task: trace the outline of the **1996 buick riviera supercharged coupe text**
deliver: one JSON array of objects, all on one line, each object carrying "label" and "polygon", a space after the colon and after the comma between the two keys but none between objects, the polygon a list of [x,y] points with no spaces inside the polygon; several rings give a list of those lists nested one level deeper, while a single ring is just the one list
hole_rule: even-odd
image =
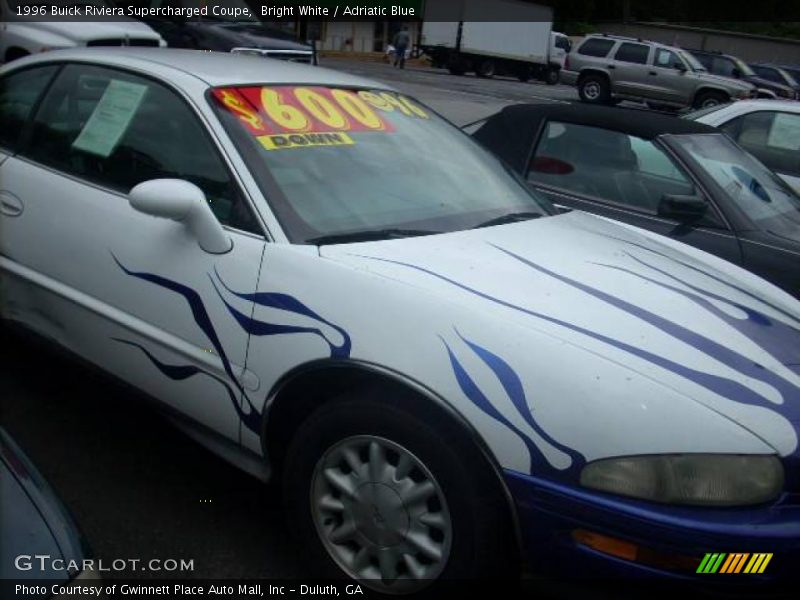
[{"label": "1996 buick riviera supercharged coupe text", "polygon": [[800,303],[755,276],[710,255],[644,231],[579,212],[560,215],[491,155],[417,101],[375,83],[318,68],[248,57],[175,50],[118,49],[104,52],[66,50],[17,61],[0,71],[0,264],[4,318],[34,330],[155,398],[210,447],[263,479],[280,476],[296,535],[321,574],[347,574],[382,592],[413,592],[439,579],[488,576],[518,563],[527,570],[565,564],[575,573],[693,576],[705,552],[771,552],[775,557],[760,578],[778,577],[800,559]]}]

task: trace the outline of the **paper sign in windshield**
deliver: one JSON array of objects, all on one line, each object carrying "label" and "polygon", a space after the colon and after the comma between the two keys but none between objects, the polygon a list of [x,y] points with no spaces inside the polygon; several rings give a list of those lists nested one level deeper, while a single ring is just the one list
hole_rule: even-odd
[{"label": "paper sign in windshield", "polygon": [[214,90],[214,95],[252,134],[256,135],[264,148],[270,150],[289,148],[323,146],[347,146],[355,143],[349,133],[376,132],[391,133],[395,131],[394,125],[384,117],[385,113],[393,112],[414,118],[429,119],[428,113],[405,96],[387,92],[359,91],[312,86],[279,86],[275,87],[251,87],[221,88]]},{"label": "paper sign in windshield", "polygon": [[114,151],[136,113],[147,90],[147,86],[113,79],[108,85],[103,95],[79,135],[72,144],[74,148],[106,158]]}]

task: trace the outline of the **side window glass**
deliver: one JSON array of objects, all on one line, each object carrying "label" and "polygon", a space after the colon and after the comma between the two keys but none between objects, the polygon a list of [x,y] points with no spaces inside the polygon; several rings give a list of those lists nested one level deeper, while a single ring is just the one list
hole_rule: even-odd
[{"label": "side window glass", "polygon": [[151,80],[116,70],[82,65],[71,65],[63,69],[43,101],[34,121],[32,137],[26,153],[35,160],[71,174],[125,193],[139,183],[155,178],[176,178],[189,181],[202,189],[213,211],[222,223],[250,231],[258,231],[225,166],[196,116],[174,92]]},{"label": "side window glass", "polygon": [[649,53],[649,47],[641,44],[623,43],[620,46],[615,55],[615,59],[619,61],[640,64],[646,64]]},{"label": "side window glass", "polygon": [[662,49],[657,49],[656,55],[654,63],[657,67],[673,69],[682,65],[683,64],[680,58],[674,53],[668,50]]},{"label": "side window glass", "polygon": [[795,175],[800,175],[800,115],[769,111],[763,111],[746,115],[740,118],[740,125],[736,139],[739,144],[773,171]]},{"label": "side window glass", "polygon": [[712,72],[715,74],[727,77],[733,77],[735,66],[734,62],[728,59],[719,57],[714,57],[712,63]]},{"label": "side window glass", "polygon": [[662,150],[651,142],[621,133],[588,126],[554,122],[549,122],[535,152],[527,176],[528,181],[627,206],[635,210],[655,214],[659,203],[665,194],[691,195],[695,193],[693,184]]},{"label": "side window glass", "polygon": [[53,66],[28,69],[10,74],[0,79],[0,146],[11,151],[15,151],[24,126],[31,115],[32,110],[43,91],[59,67]]},{"label": "side window glass", "polygon": [[583,43],[578,50],[578,54],[596,57],[606,57],[611,49],[614,45],[614,41],[605,39],[590,38]]},{"label": "side window glass", "polygon": [[698,61],[704,67],[709,71],[713,71],[713,64],[711,59],[708,55],[698,54],[692,54]]}]

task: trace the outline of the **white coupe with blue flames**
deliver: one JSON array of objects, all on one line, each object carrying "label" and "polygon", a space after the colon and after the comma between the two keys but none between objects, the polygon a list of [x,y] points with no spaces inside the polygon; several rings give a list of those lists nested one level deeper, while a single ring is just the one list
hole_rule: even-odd
[{"label": "white coupe with blue flames", "polygon": [[[0,70],[0,268],[3,318],[29,328],[154,397],[181,425],[218,453],[264,479],[281,476],[293,527],[316,573],[354,577],[383,592],[413,592],[442,579],[491,576],[519,567],[552,573],[566,565],[575,574],[693,576],[706,552],[767,552],[775,555],[759,578],[779,577],[800,559],[800,303],[773,286],[722,260],[649,233],[582,213],[560,214],[490,155],[419,102],[376,83],[325,70],[243,56],[166,50],[65,50],[18,61]],[[109,423],[113,424],[114,398],[108,398]]]}]

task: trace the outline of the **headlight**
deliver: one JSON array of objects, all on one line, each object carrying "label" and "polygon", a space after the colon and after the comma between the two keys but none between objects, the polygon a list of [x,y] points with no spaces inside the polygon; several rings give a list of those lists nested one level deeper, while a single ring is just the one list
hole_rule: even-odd
[{"label": "headlight", "polygon": [[784,476],[782,464],[775,456],[732,455],[716,454],[682,454],[668,455],[636,456],[599,460],[586,465],[581,473],[580,482],[583,486],[602,491],[657,502],[673,504],[715,506],[739,506],[757,504],[769,501],[777,497],[783,489]]}]

